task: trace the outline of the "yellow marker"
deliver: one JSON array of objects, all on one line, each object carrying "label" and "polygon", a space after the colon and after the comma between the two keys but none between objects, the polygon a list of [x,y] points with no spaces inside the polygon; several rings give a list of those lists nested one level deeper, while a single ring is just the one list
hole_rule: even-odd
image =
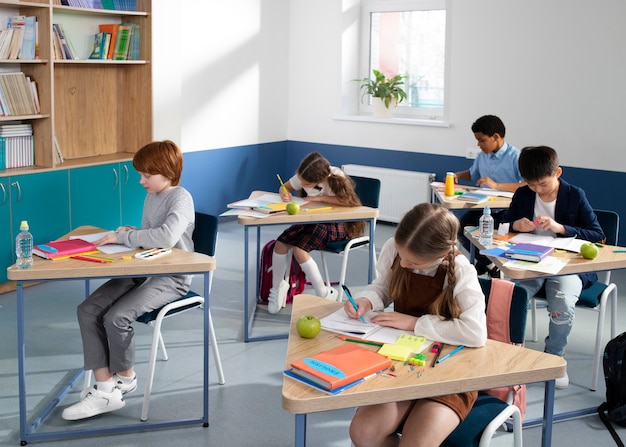
[{"label": "yellow marker", "polygon": [[129,261],[127,260],[132,260],[132,256],[124,256],[123,255],[122,260]]}]

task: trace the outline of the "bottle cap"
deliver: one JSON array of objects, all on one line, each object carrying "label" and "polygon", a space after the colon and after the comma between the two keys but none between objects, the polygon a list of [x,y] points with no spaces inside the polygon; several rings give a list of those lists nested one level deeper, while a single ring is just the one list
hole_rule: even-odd
[{"label": "bottle cap", "polygon": [[490,208],[489,206],[485,206],[484,209],[484,214],[491,214]]},{"label": "bottle cap", "polygon": [[21,221],[20,229],[22,230],[23,229],[27,229],[25,230],[29,229],[29,226],[27,221],[26,220],[22,220],[24,221]]}]

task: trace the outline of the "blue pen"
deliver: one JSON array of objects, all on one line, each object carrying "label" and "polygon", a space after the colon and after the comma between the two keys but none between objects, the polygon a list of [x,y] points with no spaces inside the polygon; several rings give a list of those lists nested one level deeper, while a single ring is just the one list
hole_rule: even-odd
[{"label": "blue pen", "polygon": [[[357,312],[358,314],[358,306],[351,295],[351,294],[349,290],[345,284],[340,285],[343,289],[350,302],[354,308]],[[364,323],[365,323],[365,321],[363,315],[359,315],[360,320]]]},{"label": "blue pen", "polygon": [[464,348],[464,345],[459,345],[459,346],[447,354],[437,360],[437,363],[441,363],[442,362],[453,355],[459,351]]}]

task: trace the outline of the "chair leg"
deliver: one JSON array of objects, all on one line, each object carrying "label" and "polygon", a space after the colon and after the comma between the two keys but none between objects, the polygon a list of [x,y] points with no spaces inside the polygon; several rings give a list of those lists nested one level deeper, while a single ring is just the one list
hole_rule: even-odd
[{"label": "chair leg", "polygon": [[611,300],[611,310],[612,314],[611,319],[611,338],[614,338],[614,327],[613,323],[615,315],[615,307],[613,304],[616,302],[617,292],[615,284],[609,284],[600,297],[600,302],[598,308],[598,317],[594,352],[592,377],[590,390],[595,391],[597,388],[597,383],[600,372],[601,364],[603,353],[603,332],[606,309],[609,300]]},{"label": "chair leg", "polygon": [[84,373],[84,389],[90,388],[91,384],[92,370],[85,370]]},{"label": "chair leg", "polygon": [[158,347],[159,343],[162,343],[161,330],[162,318],[156,318],[154,325],[153,334],[151,347],[148,368],[148,372],[146,378],[146,383],[143,400],[141,415],[141,421],[147,421],[149,409],[150,399],[153,383]]},{"label": "chair leg", "polygon": [[225,384],[225,379],[221,359],[219,352],[218,345],[214,328],[213,322],[210,311],[209,309],[209,332],[210,340],[213,351],[214,358],[218,374],[219,382],[221,384]]},{"label": "chair leg", "polygon": [[163,356],[162,360],[165,361],[166,361],[169,359],[162,335],[159,329],[158,337],[159,343]]},{"label": "chair leg", "polygon": [[331,288],[331,281],[325,256],[323,250],[320,250],[320,253],[321,261],[323,269],[327,287]]},{"label": "chair leg", "polygon": [[535,298],[531,298],[531,330],[532,334],[531,341],[536,342],[538,338],[537,331],[536,310],[537,312],[536,300]]}]

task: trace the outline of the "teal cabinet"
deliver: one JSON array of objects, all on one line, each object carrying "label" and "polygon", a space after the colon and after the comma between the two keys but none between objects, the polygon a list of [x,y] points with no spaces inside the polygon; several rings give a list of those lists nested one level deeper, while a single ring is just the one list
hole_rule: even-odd
[{"label": "teal cabinet", "polygon": [[27,220],[34,239],[35,244],[44,243],[57,238],[67,233],[71,230],[69,217],[68,170],[59,170],[34,174],[26,174],[0,178],[0,231],[3,249],[0,258],[2,265],[0,275],[0,282],[7,281],[6,268],[15,262],[14,245],[14,240],[22,220]]},{"label": "teal cabinet", "polygon": [[71,224],[72,228],[84,225],[92,225],[110,230],[114,230],[121,225],[141,226],[141,216],[145,191],[139,183],[139,176],[132,166],[132,162],[123,162],[103,165],[70,169],[70,190]]}]

